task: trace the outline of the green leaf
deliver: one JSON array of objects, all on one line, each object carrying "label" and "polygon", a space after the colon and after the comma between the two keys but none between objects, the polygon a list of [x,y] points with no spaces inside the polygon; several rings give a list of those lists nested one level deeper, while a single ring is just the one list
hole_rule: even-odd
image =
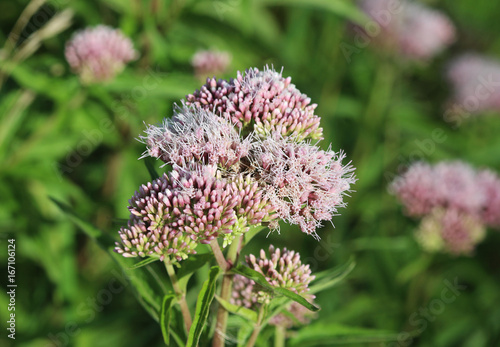
[{"label": "green leaf", "polygon": [[160,321],[161,303],[161,299],[165,290],[162,283],[157,279],[157,275],[151,267],[151,265],[134,270],[131,270],[130,259],[124,257],[114,252],[110,251],[109,253],[122,269],[123,273],[127,276],[132,286],[133,291],[138,300],[145,309],[156,321]]},{"label": "green leaf", "polygon": [[159,260],[159,258],[151,257],[149,257],[135,264],[131,267],[128,268],[131,270],[136,269],[144,266],[157,261]]},{"label": "green leaf", "polygon": [[205,281],[201,290],[199,294],[195,312],[194,320],[189,332],[188,340],[186,346],[189,347],[198,345],[199,339],[204,328],[208,317],[210,305],[215,295],[216,287],[216,281],[220,272],[220,268],[217,266],[215,266],[210,269],[209,278]]},{"label": "green leaf", "polygon": [[[96,241],[117,263],[121,268],[123,272],[128,278],[133,287],[133,291],[138,300],[145,309],[155,320],[159,321],[159,314],[161,309],[160,300],[166,290],[163,284],[153,268],[149,266],[134,270],[130,269],[134,266],[129,263],[133,260],[124,257],[114,252],[114,242],[113,238],[107,235],[87,222],[78,217],[71,207],[51,197],[51,199],[70,219],[73,223],[82,229],[85,233]],[[161,297],[157,292],[163,291]]]},{"label": "green leaf", "polygon": [[322,279],[314,283],[309,289],[309,293],[313,294],[332,287],[342,281],[348,274],[352,272],[356,265],[355,261],[352,256],[346,263],[336,268],[332,271],[326,271],[318,276]]},{"label": "green leaf", "polygon": [[232,304],[218,296],[215,296],[217,300],[227,311],[240,316],[248,320],[256,323],[258,319],[258,314],[254,311],[245,307],[240,306]]},{"label": "green leaf", "polygon": [[210,262],[214,258],[212,253],[200,253],[198,254],[190,255],[187,259],[183,260],[181,266],[177,275],[181,288],[186,288],[188,282],[192,274],[205,265]]},{"label": "green leaf", "polygon": [[99,245],[105,250],[109,251],[109,249],[114,247],[114,241],[112,237],[104,233],[100,230],[89,223],[83,220],[78,216],[76,214],[72,208],[66,204],[52,197],[49,198],[69,217],[69,219],[76,225],[85,233],[90,237],[96,240]]},{"label": "green leaf", "polygon": [[154,163],[154,160],[150,157],[146,157],[145,159],[144,157],[144,162],[149,173],[151,177],[151,180],[154,180],[160,177],[156,170],[153,163]]},{"label": "green leaf", "polygon": [[396,341],[398,336],[397,333],[379,330],[353,327],[322,321],[319,321],[302,328],[289,341],[289,346],[315,346],[325,344],[330,345],[352,343],[370,343]]},{"label": "green leaf", "polygon": [[319,311],[320,308],[310,303],[303,297],[287,289],[273,286],[268,283],[264,276],[260,273],[241,264],[231,270],[232,273],[241,275],[250,279],[251,279],[264,288],[272,293],[279,294],[285,296],[294,301],[302,305],[312,311]]},{"label": "green leaf", "polygon": [[359,10],[353,3],[341,0],[259,0],[260,3],[267,6],[273,5],[294,6],[301,6],[329,12],[333,13],[337,15],[355,22],[361,24],[367,21],[366,15]]},{"label": "green leaf", "polygon": [[170,337],[170,311],[172,304],[173,300],[175,299],[175,295],[171,294],[164,296],[161,310],[160,315],[160,323],[161,329],[165,344],[168,346],[169,345]]}]

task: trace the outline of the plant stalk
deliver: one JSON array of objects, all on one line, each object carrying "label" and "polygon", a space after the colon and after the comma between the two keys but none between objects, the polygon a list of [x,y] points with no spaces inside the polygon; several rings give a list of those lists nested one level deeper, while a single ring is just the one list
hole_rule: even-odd
[{"label": "plant stalk", "polygon": [[[232,293],[233,275],[227,272],[235,265],[239,252],[240,245],[242,241],[243,236],[239,236],[230,246],[227,255],[226,265],[224,269],[225,273],[223,277],[221,292],[220,297],[229,302]],[[212,345],[214,347],[224,347],[228,315],[228,313],[225,308],[219,305],[217,316],[215,333]],[[214,253],[218,262],[216,251]]]},{"label": "plant stalk", "polygon": [[274,347],[285,347],[286,333],[286,329],[284,326],[278,325],[277,325],[275,330],[275,334]]},{"label": "plant stalk", "polygon": [[165,260],[165,266],[168,274],[172,283],[173,288],[175,293],[177,297],[178,303],[180,306],[186,330],[188,334],[192,324],[192,320],[188,305],[186,300],[184,291],[182,291],[179,285],[178,281],[173,265]]},{"label": "plant stalk", "polygon": [[267,305],[263,304],[260,309],[259,312],[258,320],[254,327],[254,329],[247,343],[246,347],[253,347],[255,344],[260,333],[262,326],[262,322],[265,315],[266,310],[266,306]]},{"label": "plant stalk", "polygon": [[231,266],[227,263],[225,258],[219,246],[217,239],[215,239],[210,242],[210,245],[216,260],[218,264],[225,273],[229,268]]}]

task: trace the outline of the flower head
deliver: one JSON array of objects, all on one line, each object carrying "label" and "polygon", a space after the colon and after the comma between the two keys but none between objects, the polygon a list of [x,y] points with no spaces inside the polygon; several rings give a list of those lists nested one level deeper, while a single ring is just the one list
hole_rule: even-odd
[{"label": "flower head", "polygon": [[209,110],[229,120],[239,128],[247,132],[255,131],[259,136],[264,137],[269,133],[276,132],[284,136],[294,137],[299,140],[307,138],[318,139],[322,138],[322,130],[319,126],[320,118],[313,113],[317,104],[311,104],[310,98],[300,92],[291,82],[291,77],[285,78],[273,69],[267,68],[261,71],[255,68],[247,70],[244,74],[238,72],[237,78],[230,81],[212,79],[208,79],[206,84],[193,94],[187,96],[187,103]]},{"label": "flower head", "polygon": [[478,173],[478,183],[480,188],[483,192],[486,202],[481,211],[481,217],[484,222],[487,226],[499,229],[500,227],[500,178],[497,174],[490,170],[483,170]]},{"label": "flower head", "polygon": [[401,176],[395,179],[390,188],[392,192],[399,198],[405,207],[409,215],[416,216],[421,216],[429,213],[436,207],[452,207],[465,212],[475,214],[486,204],[486,197],[482,189],[478,189],[478,174],[470,165],[457,161],[453,162],[443,162],[433,166],[426,163],[415,163]]},{"label": "flower head", "polygon": [[172,119],[165,119],[162,125],[158,126],[150,125],[146,131],[146,136],[141,139],[148,145],[146,154],[160,159],[166,163],[184,166],[192,162],[196,162],[207,165],[215,165],[229,170],[233,165],[237,168],[242,157],[248,156],[252,137],[242,138],[231,123],[207,110],[184,105],[175,109]]},{"label": "flower head", "polygon": [[448,66],[447,75],[448,79],[452,85],[454,92],[451,102],[464,105],[469,113],[479,113],[485,111],[500,111],[500,89],[494,88],[488,84],[485,86],[486,81],[496,81],[500,79],[500,62],[475,54],[466,54],[457,58]]},{"label": "flower head", "polygon": [[267,195],[277,211],[279,217],[291,224],[298,224],[304,233],[316,236],[316,228],[320,226],[322,220],[330,220],[340,207],[344,207],[343,197],[350,189],[350,185],[355,182],[353,168],[349,165],[343,165],[344,154],[331,151],[324,151],[306,142],[295,143],[281,137],[275,138],[268,137],[252,150],[251,157],[259,177],[268,186]]},{"label": "flower head", "polygon": [[[261,249],[259,259],[253,255],[246,256],[246,263],[254,270],[261,273],[272,286],[290,290],[305,297],[311,301],[316,297],[307,293],[309,290],[308,286],[314,278],[308,265],[302,264],[299,254],[293,251],[276,249],[271,244],[268,258],[265,251]],[[254,309],[269,300],[269,294],[263,291],[256,285],[254,281],[240,275],[236,275],[234,279],[234,283],[231,301],[235,304],[249,308]],[[307,323],[313,316],[311,312],[293,301],[286,310],[293,314],[296,319],[292,320],[283,314],[279,314],[271,319],[270,324],[291,326],[297,321],[303,324]]]},{"label": "flower head", "polygon": [[438,251],[444,251],[456,255],[470,255],[473,251],[475,247],[485,237],[485,229],[479,218],[476,216],[468,214],[453,208],[444,209],[438,208],[423,218],[419,227],[416,232],[416,238],[425,250],[433,252]]},{"label": "flower head", "polygon": [[451,44],[455,39],[455,28],[449,19],[445,15],[438,11],[434,10],[414,1],[402,0],[396,10],[394,8],[394,2],[390,0],[361,0],[360,5],[362,10],[380,25],[380,34],[376,38],[379,43],[387,48],[395,49],[400,54],[408,59],[415,60],[426,60],[439,53],[447,46]]},{"label": "flower head", "polygon": [[178,260],[185,259],[189,254],[193,253],[197,243],[207,243],[219,236],[224,236],[226,246],[235,237],[247,231],[249,226],[269,221],[274,218],[271,207],[264,198],[256,183],[250,179],[237,176],[226,179],[216,177],[217,169],[207,166],[193,166],[188,169],[176,168],[171,172],[141,187],[129,201],[130,220],[127,228],[122,228],[119,233],[123,244],[117,243],[116,251],[126,256],[159,256],[162,260],[167,256],[173,256]]},{"label": "flower head", "polygon": [[195,71],[196,76],[201,79],[214,76],[225,72],[227,69],[231,61],[231,55],[227,52],[222,52],[210,50],[205,50],[199,51],[192,57],[191,63]]},{"label": "flower head", "polygon": [[74,34],[70,41],[66,43],[65,55],[68,62],[71,67],[80,77],[84,83],[90,83],[110,80],[124,68],[125,64],[136,58],[137,54],[133,47],[132,41],[124,35],[120,30],[111,28],[103,25],[100,25],[93,28],[87,28]]},{"label": "flower head", "polygon": [[453,162],[442,162],[433,166],[423,163],[413,164],[406,173],[396,179],[391,185],[390,190],[401,200],[409,215],[416,217],[423,217],[420,226],[416,232],[417,239],[424,249],[431,251],[444,251],[454,254],[471,254],[476,244],[484,238],[485,226],[500,227],[500,178],[490,170],[476,170],[464,162],[455,161]]}]

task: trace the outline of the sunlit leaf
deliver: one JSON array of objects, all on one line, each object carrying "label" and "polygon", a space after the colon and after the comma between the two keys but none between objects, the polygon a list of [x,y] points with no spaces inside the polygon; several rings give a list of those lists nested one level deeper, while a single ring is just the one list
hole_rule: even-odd
[{"label": "sunlit leaf", "polygon": [[149,257],[135,264],[131,267],[129,269],[133,270],[147,265],[157,261],[159,260],[159,258],[151,257]]},{"label": "sunlit leaf", "polygon": [[216,296],[217,301],[229,312],[235,314],[236,314],[248,320],[253,322],[257,322],[258,316],[257,312],[254,311],[245,307],[232,304],[218,296]]},{"label": "sunlit leaf", "polygon": [[215,266],[210,269],[209,277],[204,283],[202,288],[199,294],[194,317],[193,323],[190,329],[186,346],[188,347],[197,346],[202,332],[206,324],[209,312],[209,309],[215,295],[216,285],[217,278],[220,272],[220,268],[217,266]]}]

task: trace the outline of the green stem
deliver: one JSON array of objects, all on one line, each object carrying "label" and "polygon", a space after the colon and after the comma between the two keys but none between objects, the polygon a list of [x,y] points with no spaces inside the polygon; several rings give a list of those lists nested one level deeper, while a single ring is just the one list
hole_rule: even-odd
[{"label": "green stem", "polygon": [[246,347],[253,347],[255,344],[262,328],[262,322],[264,318],[265,314],[267,308],[265,304],[263,304],[260,309],[259,312],[258,320],[254,327],[254,329],[247,343]]},{"label": "green stem", "polygon": [[177,297],[178,303],[180,306],[185,326],[187,332],[189,332],[192,322],[191,316],[188,305],[186,300],[184,291],[180,288],[176,274],[172,264],[165,260],[165,266],[168,274],[172,283],[173,288],[175,293]]},{"label": "green stem", "polygon": [[219,246],[217,239],[215,239],[210,242],[210,245],[216,260],[218,264],[224,272],[228,270],[230,266],[226,261],[226,260]]},{"label": "green stem", "polygon": [[286,333],[286,329],[284,326],[278,325],[277,325],[275,330],[275,334],[274,347],[285,347]]},{"label": "green stem", "polygon": [[[228,272],[236,262],[239,252],[240,245],[242,241],[243,235],[234,240],[230,246],[227,254],[225,272],[223,279],[220,297],[225,300],[229,302],[231,295],[232,291],[233,279],[233,275],[228,273]],[[217,313],[216,329],[212,345],[214,347],[224,347],[225,343],[225,339],[228,315],[228,311],[220,304]]]}]

